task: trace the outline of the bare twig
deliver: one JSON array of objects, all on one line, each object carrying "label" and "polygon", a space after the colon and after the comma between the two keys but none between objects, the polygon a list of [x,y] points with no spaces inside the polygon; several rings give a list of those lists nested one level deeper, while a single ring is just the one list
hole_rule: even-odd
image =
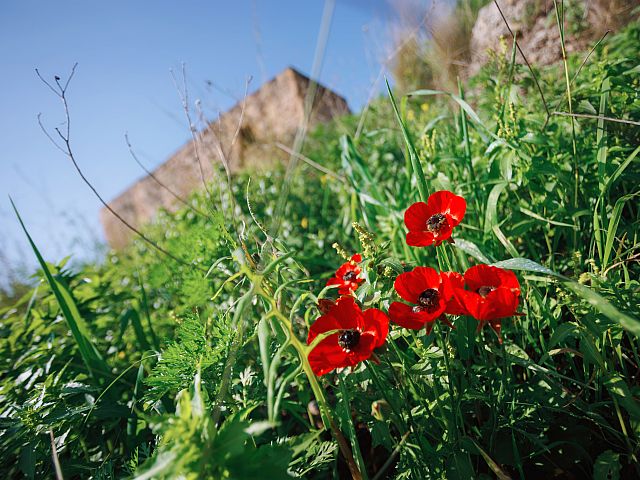
[{"label": "bare twig", "polygon": [[515,34],[512,30],[497,1],[498,0],[494,0],[494,4],[495,4],[509,32],[514,40],[516,47],[524,60],[530,72],[538,90],[540,94],[544,107],[548,118],[551,114],[549,109],[541,87],[531,65],[526,57],[519,44],[516,38]]},{"label": "bare twig", "polygon": [[380,480],[385,474],[388,469],[393,463],[398,456],[403,446],[411,432],[407,431],[401,438],[399,443],[396,446],[389,457],[385,462],[380,469],[373,478],[372,480]]},{"label": "bare twig", "polygon": [[[55,438],[52,430],[49,430],[51,444],[52,454],[52,458],[54,465],[57,480],[64,480],[60,462],[58,456],[57,449],[55,443]],[[68,87],[68,82],[65,88],[65,90],[67,85]]]},{"label": "bare twig", "polygon": [[[229,156],[241,130],[244,119],[245,110],[249,87],[252,77],[247,77],[245,84],[245,88],[243,98],[239,103],[241,109],[240,114],[233,138],[229,147],[226,152],[222,142],[223,134],[221,121],[216,122],[216,124],[209,124],[207,131],[213,139],[213,142],[204,142],[205,147],[212,148],[208,145],[212,143],[216,151],[212,153],[212,157],[217,154],[224,168],[226,176],[227,187],[231,209],[229,217],[236,227],[237,232],[235,212],[236,203],[232,191],[231,170],[228,156]],[[206,122],[203,111],[199,110],[198,113],[201,121]],[[221,205],[223,205],[222,189],[220,189],[220,197]],[[218,118],[221,119],[222,114],[218,114]],[[216,125],[218,131],[216,134]]]},{"label": "bare twig", "polygon": [[175,198],[184,205],[190,209],[195,213],[202,216],[208,217],[208,215],[195,207],[179,195],[172,189],[167,185],[158,179],[156,175],[153,172],[146,168],[138,158],[131,144],[129,139],[128,134],[125,134],[125,140],[130,154],[136,163],[141,167],[143,171],[159,185],[171,194]]},{"label": "bare twig", "polygon": [[[607,30],[597,43],[593,46],[583,60],[583,61],[572,78],[570,84],[573,85],[577,79],[579,74],[586,64],[590,57],[597,48],[611,31],[612,30]],[[563,108],[566,98],[562,97],[557,103],[554,108],[555,110]],[[543,127],[543,131],[545,129],[551,117],[548,116]]]},{"label": "bare twig", "polygon": [[593,46],[589,52],[586,56],[574,75],[571,81],[572,85],[576,80],[579,74],[587,62],[590,57],[597,48],[604,40],[609,33],[611,33],[611,30],[607,30],[594,46]]},{"label": "bare twig", "polygon": [[259,229],[265,236],[269,240],[269,235],[263,226],[256,217],[250,202],[250,198],[249,196],[251,177],[248,178],[246,189],[246,201],[249,213],[255,223]]},{"label": "bare twig", "polygon": [[609,117],[597,115],[587,114],[580,114],[576,113],[562,112],[555,111],[551,113],[554,115],[565,116],[579,118],[585,118],[598,120],[602,120],[611,122],[627,124],[636,126],[640,126],[640,122],[636,121],[626,120]]},{"label": "bare twig", "polygon": [[280,142],[276,142],[275,145],[282,150],[291,155],[303,161],[311,166],[316,169],[330,176],[343,183],[347,183],[347,180],[341,176],[312,160],[308,157],[300,153],[296,152],[290,148]]},{"label": "bare twig", "polygon": [[183,62],[181,69],[182,75],[183,89],[181,90],[173,70],[170,70],[170,74],[180,97],[184,112],[189,125],[190,134],[191,134],[193,142],[194,151],[199,169],[201,180],[208,197],[211,201],[211,193],[208,187],[204,172],[202,161],[198,148],[199,143],[198,140],[198,135],[196,127],[193,123],[190,112],[186,75],[186,68]]},{"label": "bare twig", "polygon": [[[125,219],[106,202],[93,185],[87,178],[77,162],[71,146],[70,135],[70,113],[66,93],[77,64],[77,62],[73,67],[69,78],[65,83],[63,87],[60,83],[60,77],[55,76],[57,88],[55,88],[43,78],[37,70],[36,71],[39,78],[61,99],[64,109],[66,125],[65,134],[58,128],[54,129],[64,144],[64,148],[59,147],[58,142],[53,142],[70,160],[83,181],[91,190],[105,208],[128,228],[156,250],[177,262],[206,272],[206,270],[202,269],[183,259],[176,256],[159,245],[141,232]],[[43,125],[39,118],[39,123],[47,138],[53,141],[52,137]]]},{"label": "bare twig", "polygon": [[614,268],[622,265],[627,263],[631,263],[635,262],[640,263],[640,253],[638,253],[628,258],[615,263],[610,266],[602,272],[602,277],[606,277],[607,273]]},{"label": "bare twig", "polygon": [[252,76],[249,76],[245,83],[245,89],[242,103],[241,104],[241,110],[239,120],[230,145],[227,155],[229,155],[235,144],[241,130],[244,117],[246,104],[246,100],[248,93],[249,84],[250,84],[252,80]]}]

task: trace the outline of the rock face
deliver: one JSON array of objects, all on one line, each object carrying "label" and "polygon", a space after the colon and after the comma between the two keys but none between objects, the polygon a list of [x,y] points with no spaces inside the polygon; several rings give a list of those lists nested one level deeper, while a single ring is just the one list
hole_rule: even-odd
[{"label": "rock face", "polygon": [[[181,206],[180,198],[184,199],[195,190],[204,188],[203,180],[212,181],[222,162],[231,174],[247,169],[266,169],[278,162],[286,161],[289,156],[276,146],[276,142],[291,145],[298,128],[303,122],[305,107],[305,98],[312,81],[292,68],[288,68],[206,127],[197,137],[197,142],[190,141],[148,176],[142,178],[109,203],[110,207],[134,227],[138,228],[151,221],[161,207],[173,212]],[[346,100],[330,90],[318,85],[308,127],[329,121],[333,118],[350,112]],[[99,215],[109,245],[113,248],[122,248],[131,240],[133,233],[107,209],[103,208]]]},{"label": "rock face", "polygon": [[[516,33],[519,45],[532,65],[548,65],[562,59],[560,38],[556,20],[553,0],[497,0],[512,30]],[[615,30],[634,19],[633,9],[640,4],[640,0],[609,0],[571,1],[565,0],[565,46],[568,53],[587,49],[592,45],[608,30]],[[470,47],[472,59],[468,74],[475,74],[488,59],[487,50],[500,51],[500,38],[504,36],[510,52],[512,42],[512,38],[495,4],[491,1],[479,11],[477,19],[473,28]],[[522,63],[522,59],[518,53],[517,60]]]}]

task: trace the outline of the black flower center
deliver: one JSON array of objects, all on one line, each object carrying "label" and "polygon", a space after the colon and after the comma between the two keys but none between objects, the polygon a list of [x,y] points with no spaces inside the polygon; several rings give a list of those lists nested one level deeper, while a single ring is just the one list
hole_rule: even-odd
[{"label": "black flower center", "polygon": [[356,272],[352,271],[348,271],[343,277],[343,280],[346,281],[350,282],[356,280],[357,276]]},{"label": "black flower center", "polygon": [[481,286],[477,291],[477,293],[483,297],[486,297],[488,294],[496,289],[496,287],[490,286]]},{"label": "black flower center", "polygon": [[338,339],[338,343],[343,349],[347,350],[351,350],[356,347],[359,341],[360,337],[360,332],[357,330],[343,330],[339,335]]},{"label": "black flower center", "polygon": [[413,307],[413,312],[418,313],[422,311],[430,312],[436,310],[438,307],[440,295],[438,289],[427,289],[420,294],[417,301],[418,305]]},{"label": "black flower center", "polygon": [[442,213],[438,213],[433,215],[428,219],[426,223],[426,227],[429,232],[435,233],[439,233],[442,229],[446,227],[447,223],[446,217]]}]

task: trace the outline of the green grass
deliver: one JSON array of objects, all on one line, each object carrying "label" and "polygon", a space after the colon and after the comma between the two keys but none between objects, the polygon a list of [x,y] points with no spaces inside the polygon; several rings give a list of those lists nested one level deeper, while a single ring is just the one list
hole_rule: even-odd
[{"label": "green grass", "polygon": [[[36,288],[0,311],[0,448],[4,478],[55,478],[51,433],[65,478],[359,478],[638,478],[640,398],[639,167],[640,129],[632,124],[557,116],[548,119],[530,72],[518,64],[510,47],[455,93],[421,89],[404,98],[383,97],[372,103],[358,139],[352,137],[361,118],[347,117],[313,131],[302,153],[333,173],[328,174],[302,163],[292,178],[278,238],[268,238],[260,224],[269,224],[281,191],[284,171],[238,175],[230,186],[211,185],[213,202],[202,192],[189,199],[194,208],[160,216],[144,233],[178,258],[191,258],[191,264],[176,263],[138,239],[125,251],[108,255],[104,263],[71,270],[65,262],[47,264],[36,249],[41,239],[29,239],[40,264]],[[503,345],[488,328],[477,335],[475,319],[453,318],[455,329],[437,327],[429,335],[393,326],[379,364],[369,361],[353,370],[314,378],[307,360],[306,333],[318,314],[317,299],[336,295],[323,287],[341,261],[333,243],[350,253],[366,253],[366,281],[356,293],[362,305],[386,310],[395,297],[392,283],[398,274],[420,264],[461,271],[476,263],[493,263],[517,271],[522,287],[521,316],[503,321]],[[536,71],[550,107],[570,104],[573,112],[640,121],[640,25],[633,24],[621,33],[605,38],[576,77],[583,55],[568,56],[566,64]],[[406,246],[402,214],[409,205],[442,188],[466,198],[468,210],[453,245],[421,249]],[[219,214],[235,203],[238,209],[233,219]]]}]

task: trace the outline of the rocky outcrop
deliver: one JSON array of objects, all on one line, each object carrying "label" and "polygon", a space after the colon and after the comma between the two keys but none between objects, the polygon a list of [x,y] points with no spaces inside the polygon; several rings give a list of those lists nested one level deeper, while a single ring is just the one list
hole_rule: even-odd
[{"label": "rocky outcrop", "polygon": [[[530,63],[536,65],[548,65],[562,59],[560,37],[556,20],[553,0],[497,0],[511,28],[517,36],[518,42]],[[605,0],[573,1],[565,0],[565,45],[568,53],[587,49],[608,30],[615,30],[637,18],[637,10],[640,0]],[[472,59],[468,74],[475,74],[488,59],[488,51],[500,52],[500,39],[504,36],[510,49],[512,38],[495,4],[491,1],[479,11],[477,19],[472,31],[470,46]],[[518,55],[518,62],[523,60]]]},{"label": "rocky outcrop", "polygon": [[[198,142],[190,141],[148,176],[142,178],[108,204],[134,227],[139,228],[153,219],[160,208],[176,211],[182,204],[176,197],[186,198],[195,190],[204,188],[203,177],[205,182],[211,181],[223,161],[231,174],[247,169],[265,169],[277,162],[285,161],[289,156],[276,146],[278,142],[291,146],[297,130],[303,122],[305,111],[305,98],[312,81],[292,68],[288,68],[210,124],[197,136]],[[345,99],[323,86],[318,85],[309,123],[310,127],[330,120],[334,117],[350,113]],[[107,209],[103,208],[99,214],[109,246],[119,249],[129,243],[133,233]]]}]

